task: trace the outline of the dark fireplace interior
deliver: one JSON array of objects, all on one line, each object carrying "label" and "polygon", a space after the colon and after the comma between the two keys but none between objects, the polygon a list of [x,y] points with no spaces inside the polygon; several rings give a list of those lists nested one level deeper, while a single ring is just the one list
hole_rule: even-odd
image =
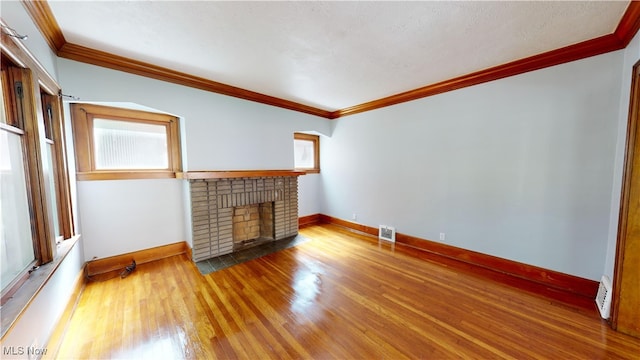
[{"label": "dark fireplace interior", "polygon": [[273,212],[274,202],[267,202],[265,203],[253,204],[234,207],[233,220],[233,249],[236,251],[261,244],[270,241],[274,241],[274,219]]}]

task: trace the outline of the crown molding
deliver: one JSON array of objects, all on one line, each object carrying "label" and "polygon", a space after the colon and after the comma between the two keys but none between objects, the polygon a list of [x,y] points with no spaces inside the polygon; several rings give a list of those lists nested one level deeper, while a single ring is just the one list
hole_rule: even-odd
[{"label": "crown molding", "polygon": [[617,27],[614,33],[620,40],[623,46],[626,47],[630,42],[636,34],[640,28],[640,1],[631,1],[629,5]]},{"label": "crown molding", "polygon": [[57,53],[59,57],[121,71],[181,85],[269,105],[327,118],[331,112],[325,110],[283,99],[259,93],[184,73],[147,63],[97,50],[70,43],[66,43]]},{"label": "crown molding", "polygon": [[66,42],[46,0],[39,1],[22,0],[23,4],[51,47],[60,57],[152,78],[199,89],[331,119],[373,110],[443,93],[565,63],[622,49],[626,47],[640,28],[640,1],[631,1],[616,29],[613,33],[526,58],[397,94],[335,111],[329,111],[221,83],[124,57]]},{"label": "crown molding", "polygon": [[47,2],[48,1],[29,1],[23,0],[22,4],[44,37],[51,49],[56,53],[66,42],[62,32]]},{"label": "crown molding", "polygon": [[515,61],[433,84],[405,92],[339,110],[331,113],[331,118],[333,119],[390,106],[451,91],[508,77],[597,55],[623,48],[619,39],[613,33],[598,38]]},{"label": "crown molding", "polygon": [[36,25],[40,30],[51,49],[60,57],[147,77],[225,95],[300,112],[326,118],[330,116],[331,112],[326,110],[271,96],[229,85],[128,58],[93,49],[67,42],[46,0],[39,1],[27,0],[22,0],[22,3]]},{"label": "crown molding", "polygon": [[455,90],[537,70],[622,49],[626,47],[638,31],[640,27],[640,1],[631,1],[619,23],[614,33],[526,58],[440,82],[405,92],[331,112],[330,119],[356,114],[398,104]]}]

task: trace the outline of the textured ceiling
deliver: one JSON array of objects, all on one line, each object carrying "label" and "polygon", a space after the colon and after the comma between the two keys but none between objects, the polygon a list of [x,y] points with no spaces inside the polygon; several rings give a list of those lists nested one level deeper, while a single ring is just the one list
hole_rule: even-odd
[{"label": "textured ceiling", "polygon": [[456,1],[446,2],[232,2],[198,1],[49,1],[50,7],[67,41],[73,43],[161,66],[227,84],[331,111],[363,103],[608,34],[614,31],[628,5],[628,1],[557,2],[553,1],[513,2]]}]

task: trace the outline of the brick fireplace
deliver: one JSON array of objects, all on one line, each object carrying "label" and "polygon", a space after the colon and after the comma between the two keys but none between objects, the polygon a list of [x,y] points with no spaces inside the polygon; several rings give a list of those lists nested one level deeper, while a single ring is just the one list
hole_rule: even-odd
[{"label": "brick fireplace", "polygon": [[255,176],[249,177],[189,179],[189,184],[191,203],[191,216],[193,241],[192,256],[195,262],[223,255],[269,241],[275,241],[298,234],[298,185],[297,176]]}]

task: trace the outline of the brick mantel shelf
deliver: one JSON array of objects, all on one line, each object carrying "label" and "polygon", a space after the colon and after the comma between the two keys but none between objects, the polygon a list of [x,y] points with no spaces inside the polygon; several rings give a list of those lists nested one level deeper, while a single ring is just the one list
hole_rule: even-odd
[{"label": "brick mantel shelf", "polygon": [[176,173],[176,178],[181,179],[193,180],[198,179],[213,179],[238,178],[261,177],[272,177],[295,176],[305,175],[307,172],[292,170],[211,170],[207,171],[196,171],[180,172]]}]

